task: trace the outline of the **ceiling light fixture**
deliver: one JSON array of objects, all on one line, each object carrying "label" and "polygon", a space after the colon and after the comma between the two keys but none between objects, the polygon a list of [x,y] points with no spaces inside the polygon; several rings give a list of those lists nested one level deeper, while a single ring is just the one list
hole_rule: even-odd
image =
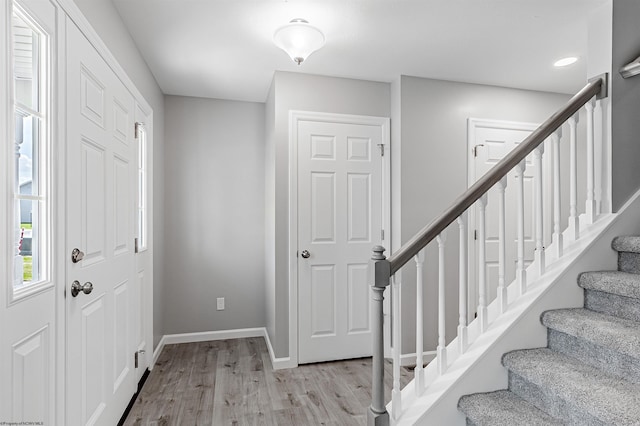
[{"label": "ceiling light fixture", "polygon": [[321,30],[311,25],[304,19],[292,19],[289,24],[283,26],[276,30],[274,34],[274,43],[291,57],[291,59],[299,65],[311,54],[322,47],[325,42],[325,37]]},{"label": "ceiling light fixture", "polygon": [[556,67],[565,67],[573,64],[577,62],[579,58],[575,57],[567,57],[556,61],[553,65]]}]

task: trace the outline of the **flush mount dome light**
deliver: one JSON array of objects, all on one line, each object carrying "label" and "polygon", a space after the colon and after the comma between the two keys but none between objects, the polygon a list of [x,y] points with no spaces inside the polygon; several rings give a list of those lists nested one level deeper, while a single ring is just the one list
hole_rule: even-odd
[{"label": "flush mount dome light", "polygon": [[298,18],[290,21],[290,23],[279,28],[274,34],[274,43],[283,50],[299,65],[311,54],[322,47],[325,42],[324,34],[317,28],[309,24],[306,20]]},{"label": "flush mount dome light", "polygon": [[557,60],[553,65],[556,67],[565,67],[573,64],[577,62],[579,58],[575,57],[568,57]]}]

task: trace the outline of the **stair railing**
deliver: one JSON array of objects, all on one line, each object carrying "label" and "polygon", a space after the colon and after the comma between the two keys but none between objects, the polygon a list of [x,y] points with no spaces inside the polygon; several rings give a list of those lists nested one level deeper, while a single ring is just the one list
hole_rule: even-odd
[{"label": "stair railing", "polygon": [[504,313],[508,309],[507,291],[504,280],[505,260],[505,191],[507,174],[514,169],[517,180],[517,248],[516,279],[520,296],[527,291],[527,270],[525,266],[524,205],[524,175],[526,158],[532,151],[536,178],[534,183],[535,255],[533,265],[538,275],[545,274],[545,261],[543,208],[542,159],[545,140],[550,139],[553,153],[553,226],[552,241],[555,249],[553,254],[558,260],[563,254],[563,234],[561,230],[560,142],[562,125],[568,121],[570,150],[568,238],[578,240],[580,231],[580,218],[577,211],[577,116],[582,107],[586,107],[586,130],[587,136],[585,225],[593,224],[597,215],[597,204],[595,188],[595,161],[594,112],[596,101],[607,97],[607,74],[592,79],[562,108],[548,119],[466,191],[446,210],[388,258],[384,254],[385,248],[379,246],[373,247],[372,266],[374,282],[372,286],[373,342],[372,402],[368,412],[368,425],[388,425],[390,421],[384,399],[384,369],[383,292],[391,283],[393,291],[393,354],[393,382],[391,408],[393,420],[399,419],[403,412],[400,382],[400,277],[394,277],[413,257],[417,271],[416,298],[416,367],[414,371],[414,383],[416,398],[426,389],[423,352],[423,275],[424,249],[432,240],[437,240],[439,261],[438,282],[438,342],[436,351],[437,375],[443,375],[447,370],[445,331],[445,297],[444,254],[446,230],[455,220],[458,224],[460,239],[459,268],[459,324],[457,328],[458,354],[464,353],[469,345],[467,334],[467,296],[468,288],[466,218],[468,209],[476,203],[478,210],[478,259],[479,263],[477,320],[480,335],[489,327],[487,292],[485,214],[489,190],[494,187],[498,189],[499,275],[497,294],[499,312]]}]

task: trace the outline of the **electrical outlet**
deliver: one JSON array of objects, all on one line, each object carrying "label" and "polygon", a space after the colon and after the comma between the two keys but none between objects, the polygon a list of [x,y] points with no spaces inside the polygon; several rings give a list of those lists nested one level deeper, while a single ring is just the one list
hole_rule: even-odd
[{"label": "electrical outlet", "polygon": [[226,309],[225,308],[225,301],[224,297],[219,297],[221,298],[217,298],[217,309],[218,311]]}]

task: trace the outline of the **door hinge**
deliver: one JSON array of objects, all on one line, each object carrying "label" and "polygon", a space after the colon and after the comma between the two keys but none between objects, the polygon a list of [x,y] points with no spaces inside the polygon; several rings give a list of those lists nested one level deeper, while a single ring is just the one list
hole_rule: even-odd
[{"label": "door hinge", "polygon": [[477,157],[478,153],[478,148],[484,146],[484,144],[478,144],[474,146],[472,152],[473,150],[473,156],[476,157]]},{"label": "door hinge", "polygon": [[137,253],[139,252],[138,238],[136,238],[138,237],[134,238],[134,252]]},{"label": "door hinge", "polygon": [[135,368],[138,368],[139,366],[139,356],[140,354],[144,354],[146,352],[143,348],[142,350],[139,350],[134,353],[134,364]]},{"label": "door hinge", "polygon": [[474,240],[475,240],[479,239],[477,237],[477,230],[474,230]]},{"label": "door hinge", "polygon": [[385,145],[383,144],[380,144],[376,145],[380,148],[380,152],[382,157],[384,157],[385,151]]},{"label": "door hinge", "polygon": [[135,139],[139,139],[139,130],[141,126],[144,126],[144,123],[138,122],[136,122],[135,125],[134,135]]}]

